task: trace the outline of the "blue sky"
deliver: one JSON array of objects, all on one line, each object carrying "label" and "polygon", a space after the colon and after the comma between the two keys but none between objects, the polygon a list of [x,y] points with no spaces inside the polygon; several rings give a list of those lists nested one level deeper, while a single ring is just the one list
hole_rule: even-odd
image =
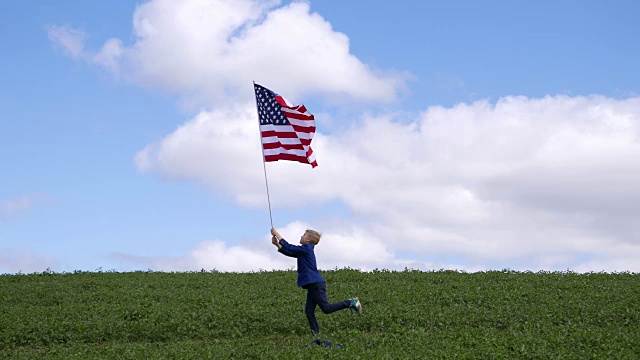
[{"label": "blue sky", "polygon": [[525,270],[640,271],[635,259],[640,253],[640,226],[636,224],[640,191],[637,137],[640,133],[640,47],[637,43],[639,5],[632,1],[444,2],[352,2],[204,1],[177,2],[156,0],[148,2],[121,1],[111,4],[29,1],[0,4],[0,82],[0,165],[0,272],[62,271],[108,269],[200,270],[246,271],[294,266],[269,244],[269,223],[252,92],[252,79],[307,107],[317,118],[318,132],[313,145],[320,167],[281,162],[267,164],[275,227],[294,242],[307,226],[325,234],[318,250],[320,267],[459,269],[470,271],[506,268]]}]

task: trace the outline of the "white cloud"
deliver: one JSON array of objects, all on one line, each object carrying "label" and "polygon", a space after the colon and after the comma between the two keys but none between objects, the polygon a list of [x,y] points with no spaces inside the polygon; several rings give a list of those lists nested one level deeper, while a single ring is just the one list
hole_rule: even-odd
[{"label": "white cloud", "polygon": [[43,195],[34,194],[20,197],[19,198],[9,199],[2,201],[2,206],[0,214],[7,217],[14,216],[18,214],[23,212],[28,211],[33,208],[35,204],[38,200],[43,198]]},{"label": "white cloud", "polygon": [[58,261],[53,256],[46,254],[34,253],[33,251],[26,249],[17,250],[13,249],[2,249],[0,252],[0,273],[25,273],[42,272],[48,269],[55,271],[59,266]]},{"label": "white cloud", "polygon": [[637,248],[631,256],[623,255],[619,257],[611,258],[612,257],[589,261],[580,264],[572,271],[581,272],[627,272],[640,273],[640,266],[637,259],[638,249]]},{"label": "white cloud", "polygon": [[220,0],[201,0],[185,1],[155,0],[139,5],[134,15],[134,43],[125,47],[119,39],[109,39],[96,55],[84,50],[84,34],[69,27],[51,27],[49,33],[52,41],[62,46],[74,58],[83,57],[110,70],[126,79],[136,81],[146,86],[157,87],[183,95],[183,102],[195,108],[224,103],[237,98],[248,100],[253,96],[251,82],[255,81],[286,93],[293,99],[305,93],[317,93],[343,101],[392,101],[403,87],[409,74],[377,70],[363,63],[349,51],[349,41],[346,35],[334,31],[329,23],[316,13],[311,13],[308,3],[295,2],[277,8],[279,1]]},{"label": "white cloud", "polygon": [[437,75],[436,82],[438,83],[438,87],[448,92],[459,91],[465,89],[466,85],[463,79],[455,76],[451,76]]},{"label": "white cloud", "polygon": [[193,178],[210,187],[222,189],[224,193],[232,194],[240,204],[256,206],[265,202],[264,196],[257,196],[261,184],[264,193],[264,179],[262,173],[262,159],[257,121],[255,111],[248,109],[224,109],[211,112],[203,112],[168,136],[159,143],[148,146],[136,155],[135,159],[138,169],[144,171],[158,171],[172,178]]},{"label": "white cloud", "polygon": [[[204,241],[198,244],[184,256],[175,257],[135,256],[119,253],[112,256],[114,260],[129,266],[146,268],[158,271],[181,271],[216,270],[226,272],[241,272],[265,270],[283,270],[296,268],[296,260],[278,253],[276,249],[271,243],[268,233],[259,241],[247,242],[239,245],[227,246],[222,240]],[[352,227],[347,229],[331,230],[323,233],[320,244],[315,247],[318,269],[325,270],[348,267],[356,268],[366,271],[376,269],[388,269],[401,270],[405,268],[422,269],[474,269],[458,265],[429,262],[423,262],[394,256],[384,242],[362,228]],[[290,244],[298,245],[300,237],[307,228],[314,228],[306,223],[295,221],[278,230]]]},{"label": "white cloud", "polygon": [[179,271],[216,270],[226,272],[241,272],[290,268],[283,259],[277,258],[273,253],[275,247],[269,248],[265,243],[260,246],[253,244],[230,246],[219,240],[199,242],[186,256],[172,257],[136,256],[119,253],[113,254],[111,258],[122,263],[162,271]]},{"label": "white cloud", "polygon": [[58,46],[69,56],[74,59],[80,59],[85,57],[85,44],[86,34],[82,31],[73,28],[68,25],[60,26],[54,26],[56,25],[47,27],[48,37],[53,44]]},{"label": "white cloud", "polygon": [[[162,271],[180,271],[215,270],[227,272],[239,272],[280,269],[289,269],[296,266],[295,261],[278,253],[276,248],[271,243],[270,233],[259,240],[232,246],[227,246],[223,240],[212,240],[200,242],[184,256],[174,257],[163,257],[149,256],[145,257],[128,255],[119,253],[112,256],[114,260],[130,265],[139,266]],[[303,224],[295,223],[283,229],[283,233],[297,233]]]},{"label": "white cloud", "polygon": [[[617,100],[603,97],[559,97],[537,99],[506,97],[493,104],[483,101],[448,108],[432,107],[418,118],[397,122],[385,117],[368,117],[341,134],[317,134],[313,144],[320,166],[314,169],[300,164],[287,162],[270,163],[267,167],[272,201],[277,206],[293,206],[339,200],[362,221],[367,232],[352,231],[347,236],[328,228],[346,249],[369,239],[387,239],[384,247],[371,247],[359,257],[335,258],[335,264],[350,262],[359,266],[376,267],[378,263],[391,264],[394,252],[411,252],[417,257],[452,257],[481,268],[511,261],[513,268],[582,267],[583,258],[604,255],[603,261],[621,265],[614,250],[622,248],[637,257],[640,253],[640,224],[633,220],[640,216],[640,166],[635,160],[640,156],[639,130],[640,99]],[[264,192],[257,126],[249,107],[204,112],[159,143],[147,148],[137,155],[139,169],[177,177],[196,179],[246,205],[264,206]]]},{"label": "white cloud", "polygon": [[120,61],[125,51],[122,42],[118,39],[110,39],[104,44],[102,48],[98,53],[94,55],[92,61],[108,69],[115,74],[118,75],[120,74]]}]

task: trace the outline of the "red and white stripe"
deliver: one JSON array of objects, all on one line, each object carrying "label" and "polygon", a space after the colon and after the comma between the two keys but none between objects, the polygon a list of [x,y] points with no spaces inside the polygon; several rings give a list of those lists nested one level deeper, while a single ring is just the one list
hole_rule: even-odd
[{"label": "red and white stripe", "polygon": [[318,166],[310,144],[316,129],[314,116],[308,112],[304,105],[292,105],[280,95],[274,97],[280,106],[282,111],[289,121],[290,125],[280,125],[272,124],[260,125],[265,161],[270,161],[287,160],[310,164],[314,167]]}]

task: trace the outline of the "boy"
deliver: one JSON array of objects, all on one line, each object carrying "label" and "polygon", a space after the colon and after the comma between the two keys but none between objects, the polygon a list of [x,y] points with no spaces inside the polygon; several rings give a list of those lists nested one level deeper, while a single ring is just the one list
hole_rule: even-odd
[{"label": "boy", "polygon": [[309,322],[313,334],[318,335],[320,330],[315,315],[315,309],[318,304],[323,313],[327,314],[348,308],[352,311],[355,310],[360,316],[362,313],[362,305],[357,297],[340,302],[330,304],[327,299],[325,280],[317,269],[314,247],[319,243],[321,234],[313,230],[306,230],[300,239],[300,246],[292,245],[287,242],[282,237],[275,229],[271,229],[272,239],[272,244],[277,246],[279,252],[287,256],[297,258],[297,270],[298,274],[297,285],[307,290],[307,297],[305,309],[305,313]]}]

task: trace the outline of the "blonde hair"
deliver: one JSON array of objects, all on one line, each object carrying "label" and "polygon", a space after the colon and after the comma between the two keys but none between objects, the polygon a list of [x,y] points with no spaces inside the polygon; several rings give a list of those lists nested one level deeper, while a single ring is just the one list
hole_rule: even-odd
[{"label": "blonde hair", "polygon": [[321,234],[314,230],[308,229],[305,231],[305,235],[310,241],[310,242],[316,245],[319,243],[321,236]]}]

